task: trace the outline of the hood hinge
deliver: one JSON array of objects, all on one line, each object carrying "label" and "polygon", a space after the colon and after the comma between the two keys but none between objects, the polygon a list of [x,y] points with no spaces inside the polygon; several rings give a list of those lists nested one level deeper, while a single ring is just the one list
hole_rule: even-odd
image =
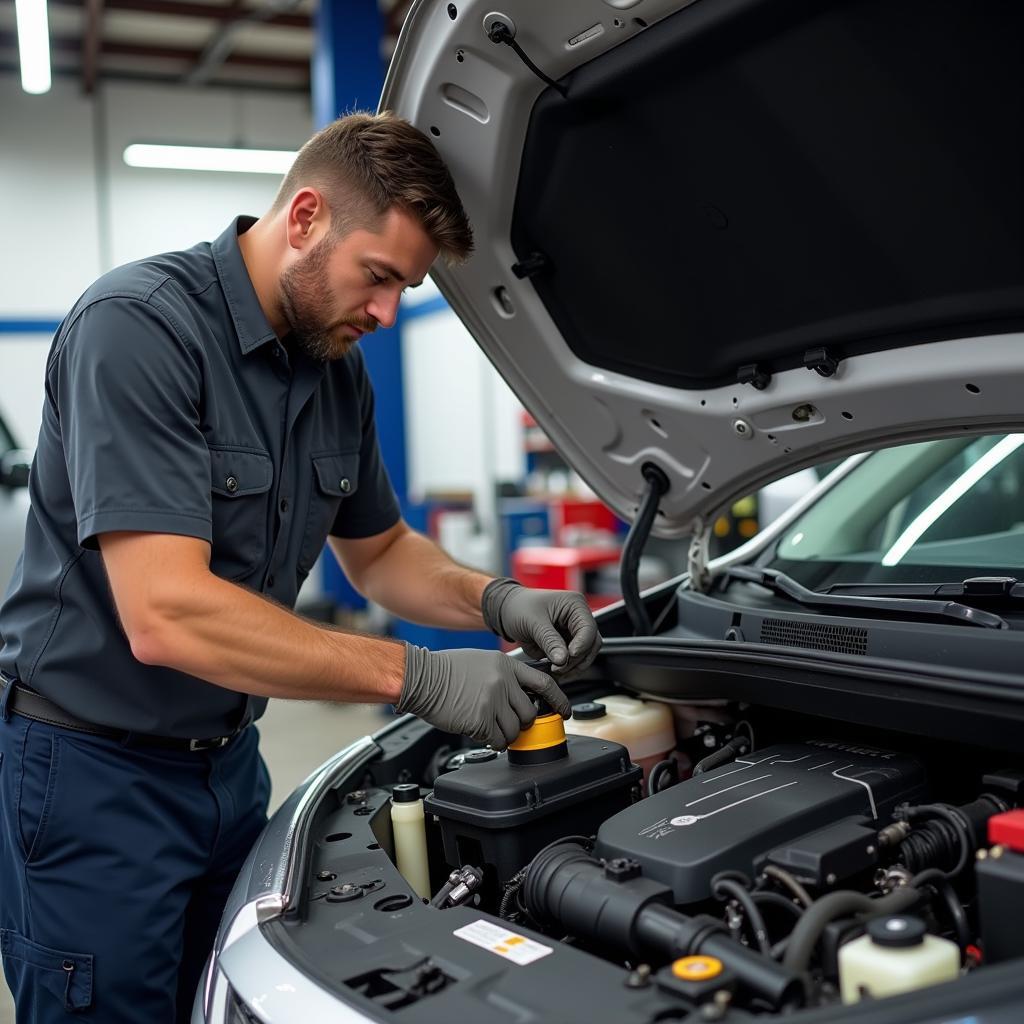
[{"label": "hood hinge", "polygon": [[688,567],[690,588],[700,593],[706,593],[711,583],[711,576],[708,568],[709,554],[710,528],[703,518],[697,518],[694,523],[694,528],[688,551]]}]

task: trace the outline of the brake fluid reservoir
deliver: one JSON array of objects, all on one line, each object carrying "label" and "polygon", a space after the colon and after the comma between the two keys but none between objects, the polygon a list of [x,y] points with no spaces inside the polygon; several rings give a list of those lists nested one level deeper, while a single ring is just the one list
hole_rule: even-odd
[{"label": "brake fluid reservoir", "polygon": [[642,700],[624,695],[610,695],[595,702],[573,705],[573,718],[563,724],[567,734],[592,736],[617,742],[626,747],[632,760],[642,768],[645,787],[651,770],[656,763],[666,757],[676,746],[674,722],[670,708],[662,703]]},{"label": "brake fluid reservoir", "polygon": [[927,933],[924,923],[919,918],[907,915],[896,915],[868,921],[866,934],[842,946],[838,955],[841,995],[844,1003],[854,1003],[867,996],[877,998],[913,990],[957,978],[961,959],[955,942]]}]

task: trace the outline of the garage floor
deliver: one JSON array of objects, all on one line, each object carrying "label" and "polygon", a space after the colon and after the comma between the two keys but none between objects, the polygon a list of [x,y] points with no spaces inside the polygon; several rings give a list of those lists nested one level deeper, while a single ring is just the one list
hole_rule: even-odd
[{"label": "garage floor", "polygon": [[[290,792],[315,768],[340,748],[357,738],[380,728],[390,717],[390,712],[373,706],[350,705],[346,706],[306,702],[272,701],[260,725],[263,755],[268,765],[272,781],[271,811],[277,807]],[[13,1004],[0,976],[0,1024],[14,1024]]]}]

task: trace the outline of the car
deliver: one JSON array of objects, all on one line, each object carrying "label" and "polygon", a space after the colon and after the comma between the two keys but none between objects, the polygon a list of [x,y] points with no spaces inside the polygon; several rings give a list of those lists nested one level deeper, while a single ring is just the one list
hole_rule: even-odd
[{"label": "car", "polygon": [[0,414],[0,595],[5,591],[23,547],[25,522],[28,508],[28,482],[31,454],[20,447]]},{"label": "car", "polygon": [[[567,685],[575,716],[562,728],[547,714],[507,752],[479,748],[406,715],[341,751],[298,788],[271,819],[234,886],[193,1012],[194,1024],[276,1021],[776,1021],[896,1024],[1019,1020],[1024,998],[1024,742],[1022,326],[1024,322],[1019,56],[1024,10],[995,0],[629,0],[413,3],[380,102],[428,132],[448,163],[475,228],[478,251],[466,265],[433,272],[442,294],[541,427],[599,497],[632,525],[622,560],[623,601],[597,613],[604,644],[595,665]],[[708,558],[709,527],[730,503],[794,472],[839,460],[836,468],[751,541],[715,561]],[[688,572],[640,593],[635,566],[650,534],[688,544]],[[410,817],[423,850],[409,854]]]}]

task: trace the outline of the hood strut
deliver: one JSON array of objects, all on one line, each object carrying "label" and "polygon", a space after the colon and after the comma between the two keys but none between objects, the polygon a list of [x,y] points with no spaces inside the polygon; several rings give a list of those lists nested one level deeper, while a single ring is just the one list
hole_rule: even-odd
[{"label": "hood strut", "polygon": [[646,482],[645,490],[635,519],[631,527],[624,545],[620,565],[620,584],[626,609],[636,636],[649,636],[652,631],[651,622],[639,595],[639,567],[640,557],[653,525],[660,498],[669,490],[669,477],[654,463],[644,463],[641,471]]}]

